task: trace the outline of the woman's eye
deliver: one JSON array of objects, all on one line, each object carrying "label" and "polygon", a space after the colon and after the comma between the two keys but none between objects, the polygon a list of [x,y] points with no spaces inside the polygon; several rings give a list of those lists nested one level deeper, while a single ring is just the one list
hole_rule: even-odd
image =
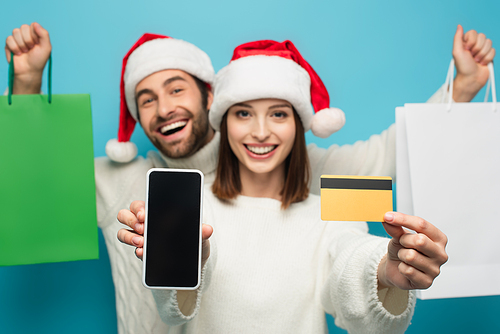
[{"label": "woman's eye", "polygon": [[273,115],[273,117],[280,118],[284,118],[288,116],[285,112],[275,112]]},{"label": "woman's eye", "polygon": [[178,89],[174,89],[172,92],[172,94],[176,94],[181,92],[183,90],[179,88]]},{"label": "woman's eye", "polygon": [[249,112],[248,111],[240,110],[241,111],[237,111],[236,114],[237,116],[242,117],[247,117],[249,116]]}]

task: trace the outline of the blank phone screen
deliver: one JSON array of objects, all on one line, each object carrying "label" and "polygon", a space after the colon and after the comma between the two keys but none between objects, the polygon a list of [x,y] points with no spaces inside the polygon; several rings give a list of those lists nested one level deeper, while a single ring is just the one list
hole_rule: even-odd
[{"label": "blank phone screen", "polygon": [[199,258],[201,187],[202,178],[200,174],[195,172],[152,171],[149,175],[147,218],[145,269],[145,283],[151,287],[168,287],[193,288],[198,284]]}]

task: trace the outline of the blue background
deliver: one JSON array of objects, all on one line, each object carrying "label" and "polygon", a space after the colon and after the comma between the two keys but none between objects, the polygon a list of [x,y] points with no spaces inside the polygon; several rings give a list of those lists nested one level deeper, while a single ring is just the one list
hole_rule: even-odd
[{"label": "blue background", "polygon": [[[92,101],[95,154],[102,157],[107,140],[116,137],[118,123],[119,85],[122,58],[132,44],[145,32],[164,34],[192,42],[210,55],[216,71],[227,64],[236,45],[256,39],[292,40],[304,56],[321,76],[331,95],[331,105],[345,110],[348,123],[340,132],[322,141],[307,134],[308,141],[326,147],[334,143],[343,144],[366,139],[372,134],[381,132],[394,122],[394,108],[408,102],[425,102],[444,81],[450,58],[456,24],[485,33],[498,48],[500,41],[500,1],[355,1],[294,1],[253,0],[244,2],[226,1],[176,1],[88,0],[84,1],[9,1],[2,4],[2,19],[0,23],[0,39],[4,39],[24,23],[39,22],[50,32],[53,49],[53,93],[90,93]],[[116,317],[113,284],[105,244],[100,233],[100,260],[0,268],[0,333],[116,333]],[[495,316],[500,313],[500,296],[420,301],[408,333],[477,332],[500,332],[500,324]],[[132,138],[143,155],[152,147],[139,128]],[[7,86],[7,62],[0,62],[0,76]],[[380,226],[371,223],[371,231],[376,234],[384,234]],[[330,333],[345,333],[335,327],[329,317]],[[49,214],[55,207],[39,214]]]}]

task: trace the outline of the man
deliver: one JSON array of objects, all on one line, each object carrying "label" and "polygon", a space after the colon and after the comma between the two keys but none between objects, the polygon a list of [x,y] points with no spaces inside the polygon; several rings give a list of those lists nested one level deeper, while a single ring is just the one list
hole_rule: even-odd
[{"label": "man", "polygon": [[[202,51],[187,42],[147,34],[136,43],[125,57],[122,75],[120,123],[118,142],[112,141],[107,146],[106,152],[110,158],[97,158],[95,162],[96,174],[98,221],[106,241],[115,285],[119,333],[164,333],[168,328],[161,322],[151,293],[141,285],[142,264],[131,253],[129,248],[115,240],[121,225],[116,220],[117,211],[126,207],[134,200],[145,199],[145,173],[153,167],[195,168],[203,171],[207,184],[213,181],[217,161],[219,137],[208,125],[207,114],[212,102],[212,93],[208,85],[212,84],[214,72],[208,56]],[[394,125],[389,129],[365,142],[359,142],[351,147],[333,146],[326,151],[311,144],[308,148],[314,180],[319,180],[319,174],[395,175]],[[14,30],[12,35],[7,38],[5,48],[8,62],[10,59],[10,51],[14,52],[15,70],[14,94],[36,94],[40,92],[42,72],[51,50],[51,46],[48,32],[36,23]],[[453,95],[455,101],[470,101],[487,81],[488,73],[486,66],[494,58],[495,52],[485,35],[470,31],[464,35],[460,25],[455,36],[453,51],[457,66]],[[149,153],[147,158],[134,158],[137,151],[129,141],[135,122],[139,121],[145,133],[159,151]],[[134,246],[134,233],[122,233],[119,239]],[[430,99],[434,102],[440,102],[440,96],[447,88],[442,88]],[[319,194],[319,184],[313,184],[310,191]],[[336,165],[349,166],[349,170],[337,170]]]}]

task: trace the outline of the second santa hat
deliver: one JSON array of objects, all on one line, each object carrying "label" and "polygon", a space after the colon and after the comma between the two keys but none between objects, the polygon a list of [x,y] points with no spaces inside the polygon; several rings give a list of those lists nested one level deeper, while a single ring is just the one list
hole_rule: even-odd
[{"label": "second santa hat", "polygon": [[342,128],[345,123],[345,116],[342,110],[329,107],[329,96],[325,86],[312,67],[305,61],[291,41],[285,41],[281,43],[269,40],[261,40],[240,45],[235,50],[230,64],[219,71],[216,77],[214,87],[215,91],[214,100],[209,114],[210,122],[214,129],[219,130],[223,116],[232,105],[245,101],[266,98],[274,98],[286,100],[292,104],[302,121],[305,131],[311,129],[314,135],[325,138]]}]

